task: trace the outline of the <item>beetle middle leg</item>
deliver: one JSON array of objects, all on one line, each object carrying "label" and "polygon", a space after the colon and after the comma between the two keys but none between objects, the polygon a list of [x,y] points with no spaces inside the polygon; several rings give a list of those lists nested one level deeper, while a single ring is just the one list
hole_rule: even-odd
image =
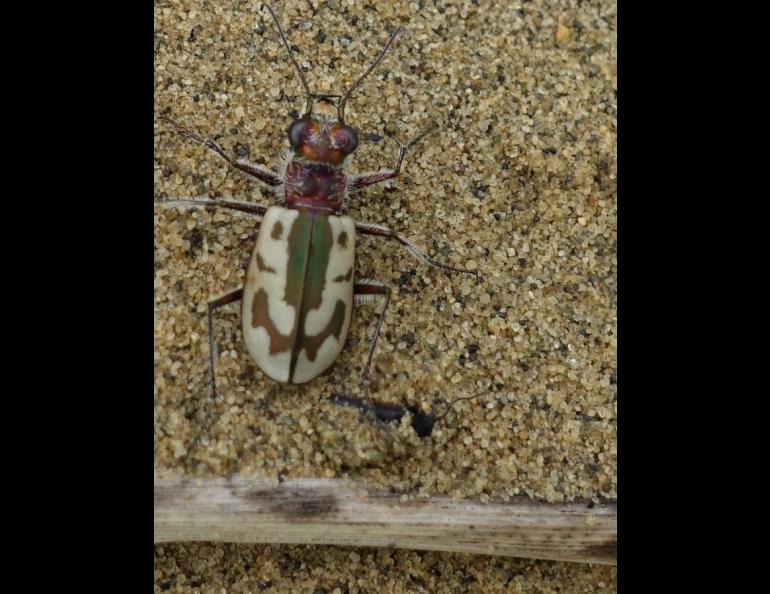
[{"label": "beetle middle leg", "polygon": [[356,231],[362,234],[387,238],[396,240],[405,247],[407,251],[424,264],[442,269],[448,272],[457,272],[475,275],[478,281],[478,272],[462,268],[452,266],[436,261],[416,245],[408,240],[401,234],[383,225],[368,223],[355,223]]},{"label": "beetle middle leg", "polygon": [[265,214],[269,206],[244,201],[226,200],[198,199],[178,199],[174,200],[156,200],[155,205],[167,208],[190,207],[210,207],[221,208],[243,212],[260,217]]}]

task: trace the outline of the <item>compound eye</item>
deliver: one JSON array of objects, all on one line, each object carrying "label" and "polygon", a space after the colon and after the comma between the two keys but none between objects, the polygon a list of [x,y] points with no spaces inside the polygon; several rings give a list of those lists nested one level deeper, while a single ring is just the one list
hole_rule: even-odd
[{"label": "compound eye", "polygon": [[313,122],[309,116],[305,116],[292,122],[287,131],[288,137],[292,148],[296,149],[307,141],[308,138],[313,126]]},{"label": "compound eye", "polygon": [[342,124],[334,133],[336,146],[347,155],[354,151],[358,143],[358,137],[356,131],[352,128]]}]

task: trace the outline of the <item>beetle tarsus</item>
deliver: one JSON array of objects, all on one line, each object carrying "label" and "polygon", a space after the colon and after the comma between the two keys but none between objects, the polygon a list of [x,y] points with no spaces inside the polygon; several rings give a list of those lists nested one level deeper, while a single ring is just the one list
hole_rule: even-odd
[{"label": "beetle tarsus", "polygon": [[414,138],[410,141],[409,141],[405,147],[405,151],[409,150],[422,140],[434,130],[438,129],[438,124],[434,121]]}]

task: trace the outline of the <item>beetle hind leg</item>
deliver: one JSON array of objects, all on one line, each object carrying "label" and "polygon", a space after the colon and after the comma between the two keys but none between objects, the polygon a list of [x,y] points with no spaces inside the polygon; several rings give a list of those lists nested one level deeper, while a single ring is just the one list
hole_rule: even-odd
[{"label": "beetle hind leg", "polygon": [[211,409],[217,397],[216,374],[216,364],[217,354],[216,341],[214,335],[214,311],[219,308],[242,299],[243,289],[240,288],[210,300],[207,305],[207,319],[209,350],[209,397],[206,402],[203,412],[203,417],[198,432],[187,447],[188,452],[192,452],[197,446],[205,432],[212,426],[211,419]]},{"label": "beetle hind leg", "polygon": [[371,400],[369,396],[369,375],[377,342],[390,299],[391,291],[389,287],[376,281],[368,280],[362,280],[354,285],[354,298],[356,304],[368,303],[378,299],[384,300],[379,316],[372,343],[362,375],[364,398],[335,394],[331,400],[337,405],[354,407],[365,413],[371,413],[379,420],[384,422],[399,421],[408,411],[412,416],[412,427],[420,438],[426,437],[431,434],[435,420],[432,415],[423,412],[414,406],[378,403]]},{"label": "beetle hind leg", "polygon": [[209,383],[211,400],[216,400],[217,396],[216,379],[216,362],[217,354],[216,341],[214,335],[214,319],[213,314],[214,310],[225,305],[242,300],[243,289],[241,288],[209,301],[207,310],[208,322],[208,337],[210,350],[209,357],[209,372],[210,376]]},{"label": "beetle hind leg", "polygon": [[367,303],[377,299],[383,299],[384,303],[380,312],[376,327],[375,332],[364,369],[362,373],[362,380],[364,391],[364,396],[368,401],[369,397],[369,375],[373,359],[373,356],[380,333],[385,314],[390,301],[391,293],[390,288],[383,284],[376,281],[368,280],[364,280],[354,285],[354,298],[356,304]]}]

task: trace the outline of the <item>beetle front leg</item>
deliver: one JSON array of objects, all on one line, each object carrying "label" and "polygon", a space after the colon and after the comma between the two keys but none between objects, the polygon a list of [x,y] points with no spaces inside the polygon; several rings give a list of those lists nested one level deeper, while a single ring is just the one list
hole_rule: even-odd
[{"label": "beetle front leg", "polygon": [[386,226],[368,223],[355,223],[356,231],[362,234],[383,237],[396,240],[405,247],[407,251],[424,264],[442,269],[448,272],[457,272],[471,274],[475,275],[478,282],[478,271],[473,271],[462,268],[450,266],[437,261],[428,256],[425,252],[398,232],[392,230]]},{"label": "beetle front leg", "polygon": [[374,173],[355,175],[350,185],[354,188],[360,188],[389,180],[398,176],[400,172],[404,157],[409,150],[438,126],[434,123],[405,145],[399,144],[399,151],[394,169],[384,169],[378,172]]},{"label": "beetle front leg", "polygon": [[256,163],[251,162],[245,159],[232,159],[217,142],[212,139],[206,139],[191,131],[185,128],[167,116],[163,115],[159,118],[174,126],[178,133],[202,145],[211,150],[221,157],[231,166],[245,173],[249,176],[262,182],[270,186],[278,186],[281,182],[280,178],[272,171]]}]

